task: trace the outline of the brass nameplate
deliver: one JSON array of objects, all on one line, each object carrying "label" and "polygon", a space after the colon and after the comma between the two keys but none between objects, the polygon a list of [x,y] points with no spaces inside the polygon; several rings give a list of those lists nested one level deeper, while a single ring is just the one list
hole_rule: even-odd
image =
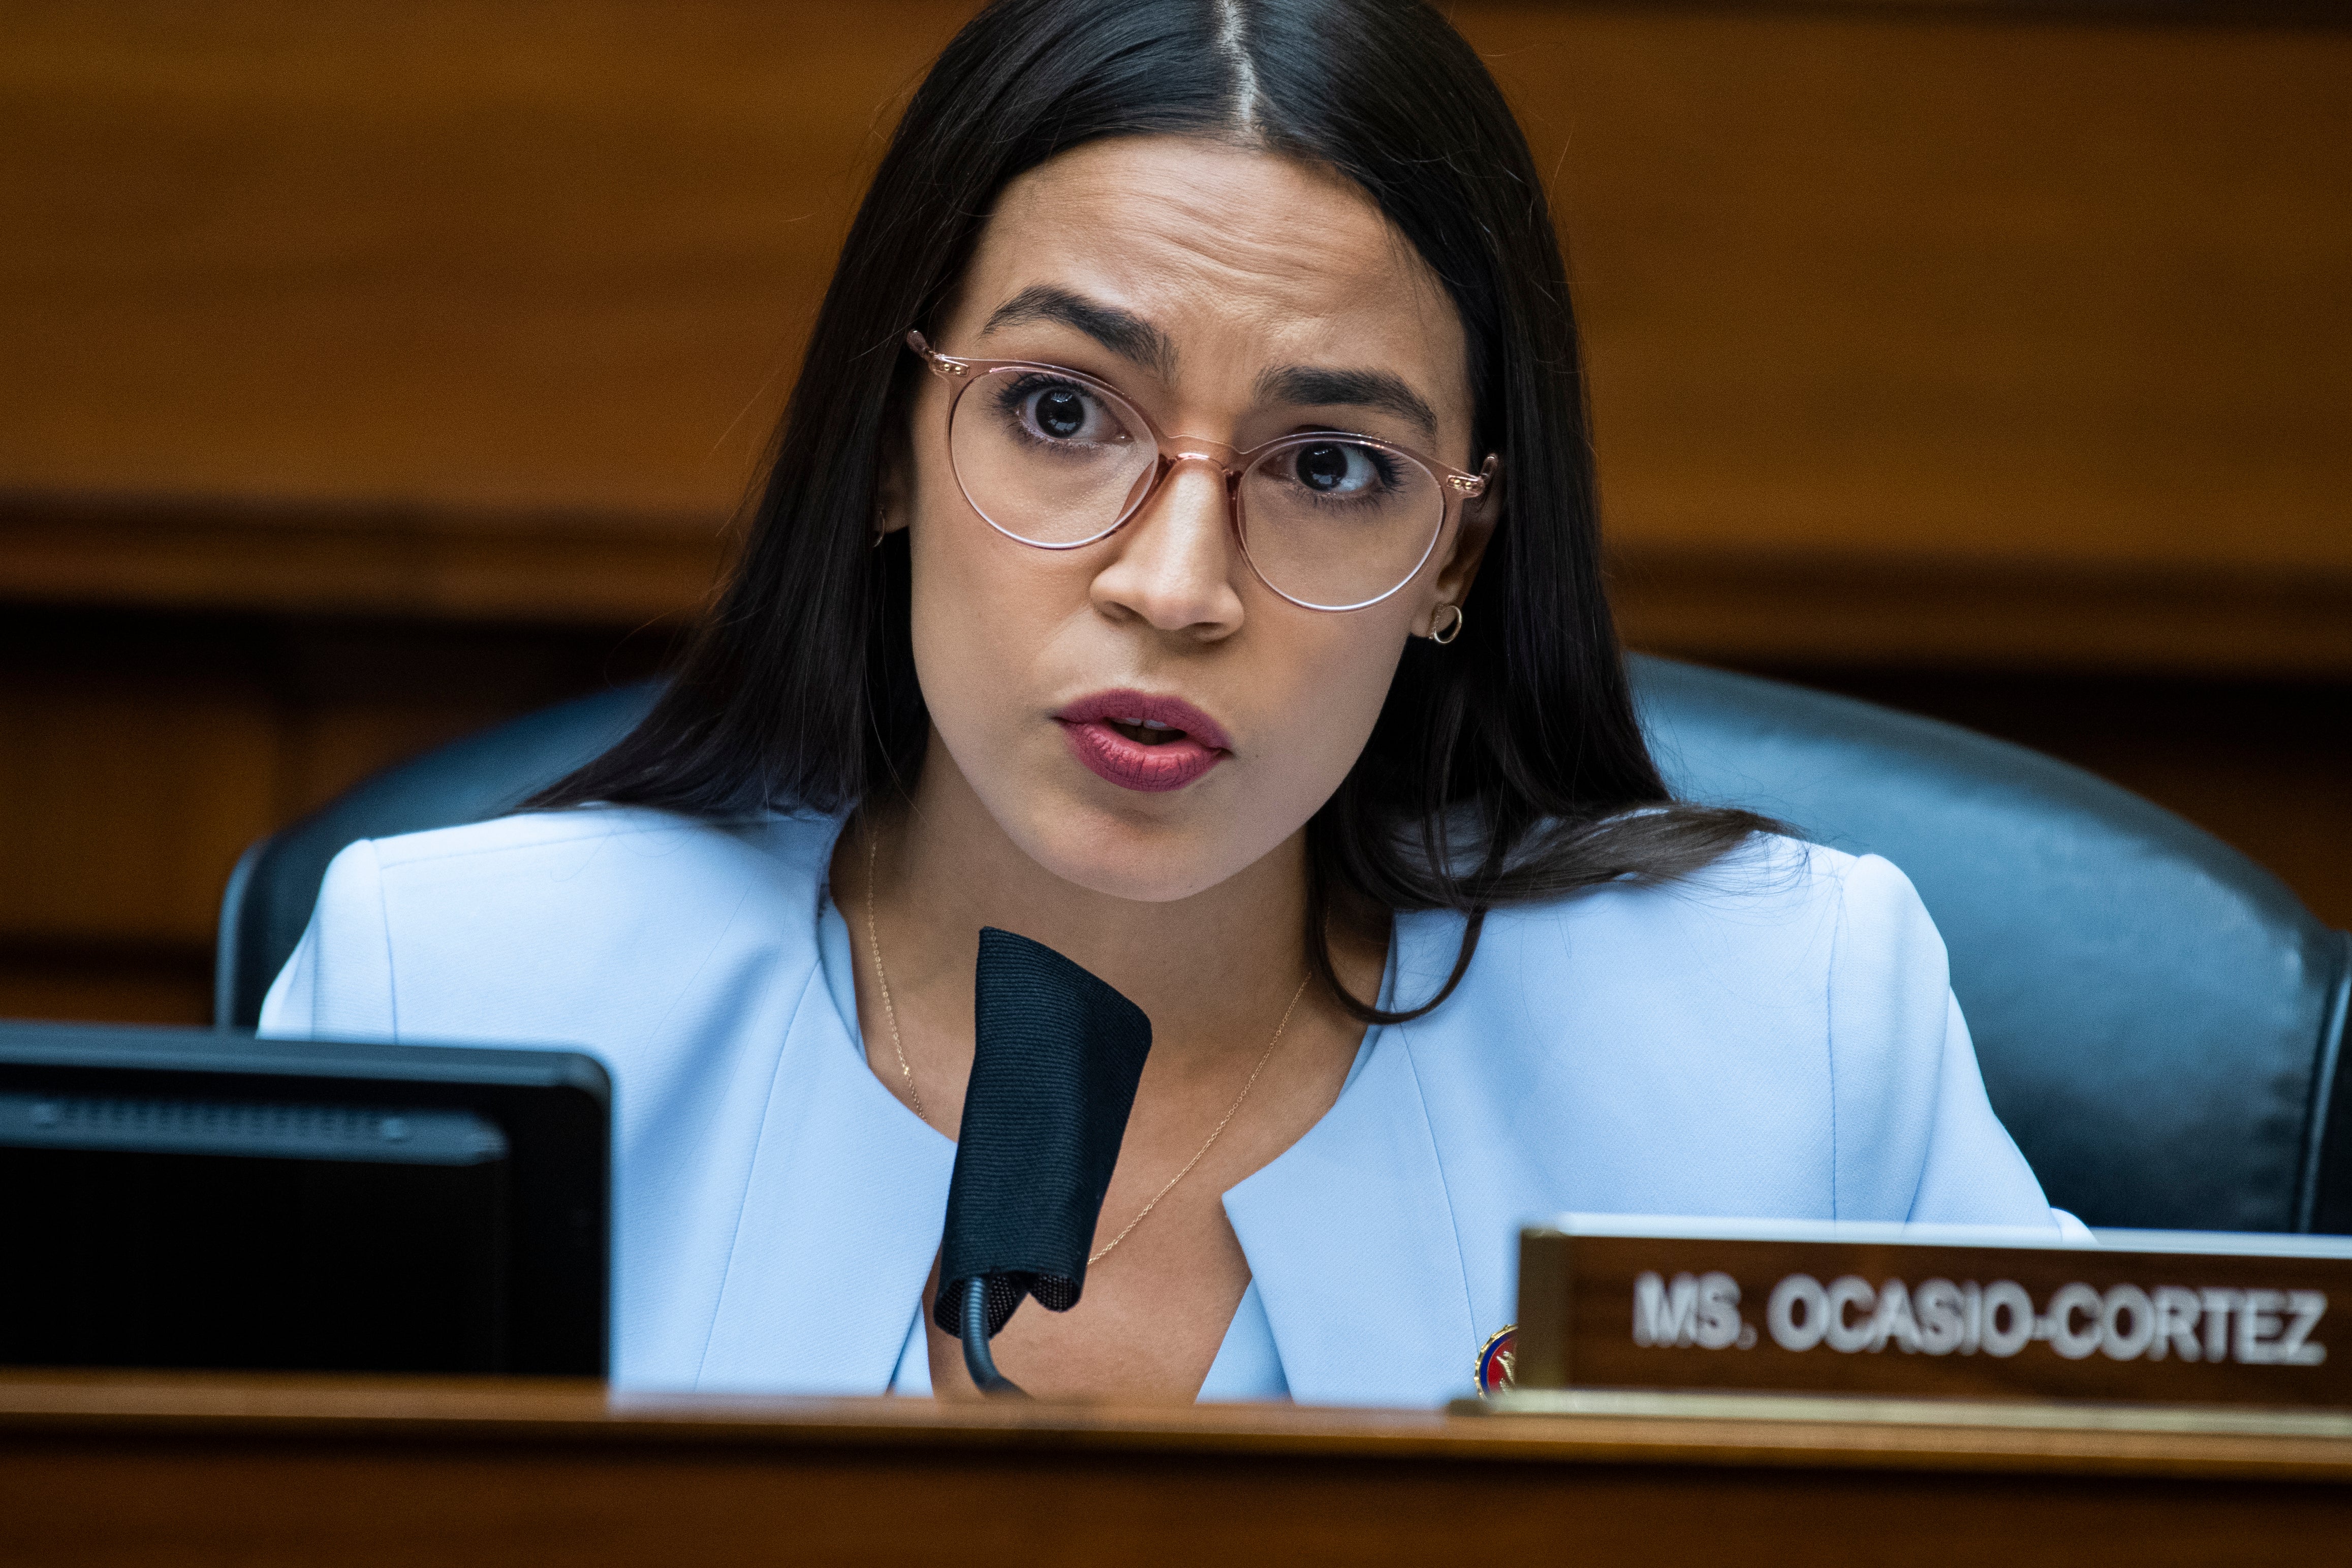
[{"label": "brass nameplate", "polygon": [[2352,1406],[2352,1244],[2310,1238],[2112,1232],[2107,1245],[2064,1245],[2042,1234],[1969,1227],[1796,1225],[1568,1216],[1557,1225],[1523,1231],[1513,1386],[1520,1390],[1573,1388],[1717,1390],[2312,1406]]}]

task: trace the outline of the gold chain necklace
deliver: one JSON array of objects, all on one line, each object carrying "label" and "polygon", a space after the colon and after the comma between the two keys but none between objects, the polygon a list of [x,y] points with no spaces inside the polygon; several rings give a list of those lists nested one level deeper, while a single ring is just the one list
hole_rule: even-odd
[{"label": "gold chain necklace", "polygon": [[[1231,1105],[1193,1155],[1117,1235],[1088,1256],[1089,1268],[1115,1250],[1214,1146],[1248,1096],[1283,1036],[1312,975],[1302,977],[1265,1047]],[[887,979],[874,914],[877,838],[868,830],[868,873],[864,900],[865,921],[898,1066],[912,1108],[918,1116],[928,1118],[905,1053]]]}]

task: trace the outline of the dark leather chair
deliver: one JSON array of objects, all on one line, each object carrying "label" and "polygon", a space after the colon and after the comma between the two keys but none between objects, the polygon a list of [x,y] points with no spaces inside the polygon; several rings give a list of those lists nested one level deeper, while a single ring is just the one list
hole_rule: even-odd
[{"label": "dark leather chair", "polygon": [[[1639,701],[1663,767],[1686,798],[1751,806],[1837,848],[1882,853],[1909,873],[1948,942],[1955,988],[1971,1024],[1991,1100],[2058,1204],[2101,1226],[2352,1233],[2352,1089],[2337,1068],[2352,971],[2352,937],[2319,923],[2274,877],[2221,842],[2138,797],[2054,760],[1951,726],[1801,688],[1650,658],[1633,660]],[[644,714],[655,689],[646,685],[579,700],[451,745],[362,784],[321,812],[249,849],[231,879],[222,911],[217,1013],[223,1025],[252,1025],[268,983],[299,938],[327,861],[348,841],[492,816],[601,750]]]},{"label": "dark leather chair", "polygon": [[234,868],[225,891],[216,936],[215,1022],[219,1027],[254,1027],[267,990],[300,940],[329,862],[351,842],[482,820],[503,814],[523,799],[592,759],[625,734],[649,710],[659,690],[658,683],[644,682],[558,704],[449,744],[364,780],[313,815],[247,847]]}]

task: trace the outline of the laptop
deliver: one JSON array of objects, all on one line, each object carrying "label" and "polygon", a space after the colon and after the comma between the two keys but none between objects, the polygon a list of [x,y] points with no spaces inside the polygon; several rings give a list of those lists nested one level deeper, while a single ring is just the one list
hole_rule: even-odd
[{"label": "laptop", "polygon": [[576,1051],[258,1039],[238,1031],[0,1022],[0,1365],[604,1376],[609,1363],[610,1076],[593,1057]]}]

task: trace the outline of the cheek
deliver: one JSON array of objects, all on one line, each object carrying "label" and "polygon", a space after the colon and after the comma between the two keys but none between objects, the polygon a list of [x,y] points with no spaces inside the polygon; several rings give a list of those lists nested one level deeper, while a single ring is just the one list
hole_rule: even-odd
[{"label": "cheek", "polygon": [[918,679],[934,727],[958,769],[1002,823],[1047,783],[1061,762],[1062,737],[1045,718],[1052,695],[1066,683],[1073,639],[1089,622],[1090,552],[1055,552],[1027,546],[1001,535],[970,508],[940,456],[935,474],[928,465],[918,474],[912,500],[910,634]]},{"label": "cheek", "polygon": [[[910,629],[919,678],[935,724],[956,751],[986,744],[990,731],[1028,717],[1037,669],[1055,623],[1067,617],[1071,597],[1054,560],[1029,561],[1022,557],[1041,553],[1004,540],[967,510],[950,479],[944,494],[935,494],[927,507],[919,502],[909,543],[912,570]],[[1083,586],[1075,597],[1083,605]]]},{"label": "cheek", "polygon": [[1264,619],[1276,625],[1254,653],[1253,695],[1261,712],[1267,753],[1262,759],[1270,799],[1296,827],[1323,804],[1353,767],[1373,729],[1392,680],[1404,639],[1402,617],[1381,614],[1385,608],[1328,616],[1280,605],[1265,613]]}]

